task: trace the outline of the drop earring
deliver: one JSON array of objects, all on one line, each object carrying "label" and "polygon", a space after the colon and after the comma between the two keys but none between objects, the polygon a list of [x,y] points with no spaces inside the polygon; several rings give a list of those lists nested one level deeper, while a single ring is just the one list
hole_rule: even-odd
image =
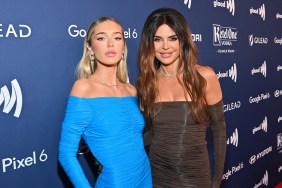
[{"label": "drop earring", "polygon": [[95,60],[95,56],[94,53],[91,52],[90,55],[90,60],[93,61]]},{"label": "drop earring", "polygon": [[124,58],[124,53],[122,53],[121,59],[123,62]]},{"label": "drop earring", "polygon": [[95,60],[95,55],[90,49],[90,54],[89,55],[90,57],[89,62],[91,74],[95,73],[94,72]]}]

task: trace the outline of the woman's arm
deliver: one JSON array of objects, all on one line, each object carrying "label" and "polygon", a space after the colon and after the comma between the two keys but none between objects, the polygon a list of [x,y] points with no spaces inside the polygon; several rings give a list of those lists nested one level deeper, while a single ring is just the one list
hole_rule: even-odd
[{"label": "woman's arm", "polygon": [[87,179],[77,158],[77,153],[80,140],[83,133],[85,129],[90,122],[92,114],[91,115],[91,110],[88,105],[83,98],[80,98],[83,87],[81,88],[77,82],[73,87],[71,94],[72,96],[69,97],[65,114],[64,120],[62,124],[62,129],[60,141],[59,146],[59,161],[69,178],[75,187],[91,187],[91,186]]},{"label": "woman's arm", "polygon": [[214,71],[209,67],[201,67],[199,71],[206,80],[207,84],[206,89],[206,100],[209,106],[211,118],[211,127],[213,140],[214,158],[214,174],[212,178],[211,184],[211,188],[219,188],[222,178],[224,167],[226,152],[226,127],[225,122],[223,105],[222,96],[222,92],[218,78]]}]

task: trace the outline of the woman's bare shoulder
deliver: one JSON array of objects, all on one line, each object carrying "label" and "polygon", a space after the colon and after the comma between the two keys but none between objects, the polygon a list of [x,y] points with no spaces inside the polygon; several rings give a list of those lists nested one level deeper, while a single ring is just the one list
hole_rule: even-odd
[{"label": "woman's bare shoulder", "polygon": [[221,100],[222,98],[222,92],[221,88],[220,83],[216,74],[212,68],[207,66],[197,66],[197,69],[200,74],[205,78],[207,84],[206,87],[206,100],[209,105],[211,105],[215,104]]},{"label": "woman's bare shoulder", "polygon": [[207,66],[197,65],[197,67],[196,68],[199,73],[208,81],[211,79],[217,79],[217,76],[215,72],[211,67]]},{"label": "woman's bare shoulder", "polygon": [[133,84],[125,83],[125,88],[128,92],[130,96],[136,96],[137,95],[137,91],[135,87],[136,86],[131,85]]},{"label": "woman's bare shoulder", "polygon": [[76,80],[73,85],[70,95],[80,97],[85,97],[89,92],[91,87],[93,87],[89,80],[84,78],[81,79],[77,80]]}]

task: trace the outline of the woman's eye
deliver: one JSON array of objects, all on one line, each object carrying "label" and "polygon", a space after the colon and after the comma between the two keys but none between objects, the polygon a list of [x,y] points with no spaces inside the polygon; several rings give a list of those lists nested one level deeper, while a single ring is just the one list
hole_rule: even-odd
[{"label": "woman's eye", "polygon": [[120,41],[118,40],[122,40],[122,37],[115,37],[114,39]]},{"label": "woman's eye", "polygon": [[170,37],[171,42],[172,41],[175,41],[179,39],[176,37]]},{"label": "woman's eye", "polygon": [[104,37],[100,37],[96,39],[99,41],[105,40],[105,38]]},{"label": "woman's eye", "polygon": [[160,42],[162,40],[159,38],[154,38],[155,43],[156,42]]}]

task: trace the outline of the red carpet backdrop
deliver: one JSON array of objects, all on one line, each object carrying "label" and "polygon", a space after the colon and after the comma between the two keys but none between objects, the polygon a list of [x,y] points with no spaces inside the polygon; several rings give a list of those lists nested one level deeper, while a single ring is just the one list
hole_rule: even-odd
[{"label": "red carpet backdrop", "polygon": [[[193,34],[193,38],[199,50],[199,64],[211,66],[215,70],[221,83],[224,96],[224,106],[227,128],[227,155],[222,185],[225,188],[244,188],[275,187],[282,179],[282,1],[278,0],[210,0],[125,0],[121,1],[111,0],[106,1],[96,0],[43,1],[33,0],[26,1],[16,0],[5,0],[0,2],[0,187],[17,188],[21,187],[38,188],[50,188],[71,187],[70,182],[57,161],[60,132],[67,98],[74,80],[74,70],[82,54],[84,36],[88,27],[92,21],[102,16],[109,16],[120,20],[125,29],[126,40],[129,51],[128,61],[130,82],[134,85],[138,74],[138,53],[141,33],[144,22],[149,13],[158,7],[169,7],[177,9],[187,18]],[[90,181],[94,184],[94,175],[91,163],[85,155],[79,157]],[[206,139],[211,139],[209,131]],[[213,152],[209,145],[209,153]]]}]

